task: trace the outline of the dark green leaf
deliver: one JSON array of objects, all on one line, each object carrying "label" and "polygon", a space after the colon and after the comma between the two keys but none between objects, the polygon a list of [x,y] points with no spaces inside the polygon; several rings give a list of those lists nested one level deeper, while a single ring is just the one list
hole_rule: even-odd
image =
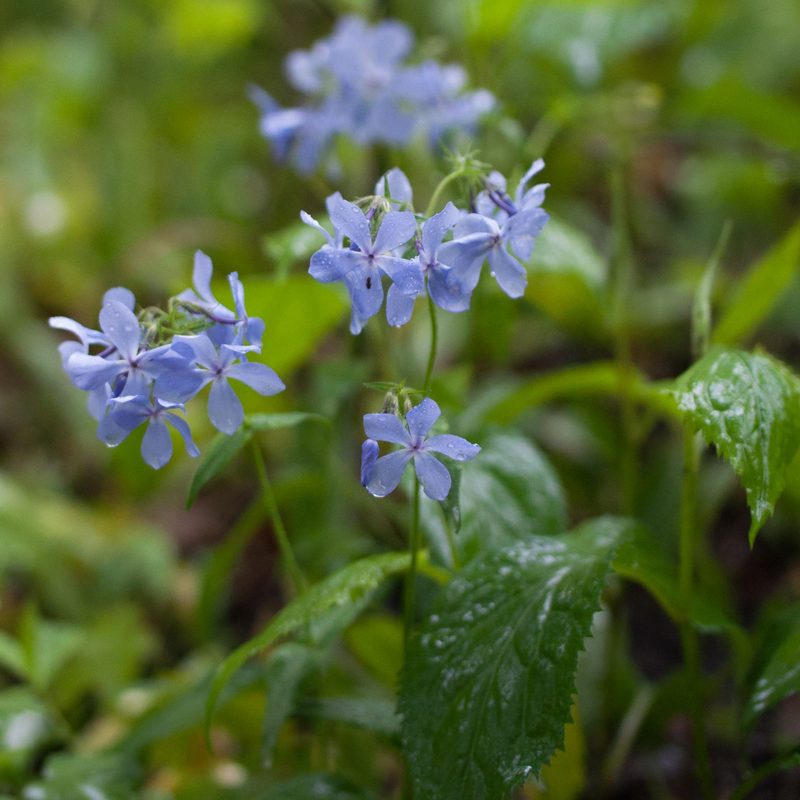
[{"label": "dark green leaf", "polygon": [[245,416],[245,426],[255,431],[271,430],[296,426],[307,421],[314,421],[328,424],[328,420],[321,415],[315,413],[301,412],[286,412],[282,413],[256,413]]},{"label": "dark green leaf", "polygon": [[744,485],[752,519],[749,536],[751,546],[761,527],[772,512],[776,501],[785,486],[786,471],[800,444],[800,386],[795,376],[781,363],[763,354],[717,350],[711,352],[676,380],[670,392],[678,402],[679,411],[692,429],[701,433],[733,467]]},{"label": "dark green leaf", "polygon": [[745,708],[745,719],[751,723],[755,717],[787,697],[800,691],[800,624],[796,623],[783,632],[782,639],[774,645],[774,648],[760,670]]},{"label": "dark green leaf", "polygon": [[220,692],[239,668],[249,659],[265,649],[278,639],[305,628],[331,609],[359,603],[389,577],[406,570],[410,559],[408,553],[384,553],[355,561],[312,587],[280,611],[260,634],[246,642],[226,658],[219,668],[213,680],[207,703],[207,728],[210,723]]},{"label": "dark green leaf", "polygon": [[714,343],[734,346],[743,342],[767,316],[779,298],[795,279],[800,263],[800,221],[789,230],[789,232],[752,267],[740,284],[733,298],[726,308],[713,333]]},{"label": "dark green leaf", "polygon": [[187,496],[187,507],[191,507],[202,488],[221,472],[227,465],[249,441],[253,432],[244,426],[230,436],[219,433],[209,446],[192,479]]},{"label": "dark green leaf", "polygon": [[[463,465],[459,488],[461,527],[457,539],[464,560],[469,560],[487,548],[504,546],[534,534],[554,535],[563,531],[566,525],[566,511],[563,491],[553,469],[540,452],[525,437],[509,434],[495,434],[482,443],[482,451],[475,460]],[[422,504],[423,524],[435,540],[442,541],[446,538],[445,523],[438,503],[425,499]]]},{"label": "dark green leaf", "polygon": [[0,781],[4,778],[13,778],[28,768],[35,757],[46,747],[61,738],[58,724],[44,704],[30,690],[20,687],[14,687],[0,692],[0,741],[3,745],[0,749]]},{"label": "dark green leaf", "polygon": [[404,747],[418,795],[429,800],[501,800],[529,775],[537,774],[563,742],[564,728],[569,719],[578,656],[589,633],[614,552],[630,526],[625,520],[605,518],[587,523],[573,533],[562,537],[534,536],[474,561],[444,589],[411,644],[401,680],[400,706]]}]

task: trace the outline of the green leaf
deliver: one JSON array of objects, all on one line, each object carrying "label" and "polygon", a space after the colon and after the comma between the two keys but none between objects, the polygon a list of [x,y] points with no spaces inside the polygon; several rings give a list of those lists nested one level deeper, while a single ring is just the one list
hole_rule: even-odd
[{"label": "green leaf", "polygon": [[604,304],[601,291],[606,281],[606,267],[604,259],[597,253],[589,239],[581,232],[564,221],[551,217],[539,235],[533,255],[527,267],[530,276],[525,295],[553,320],[571,332],[585,336],[589,334],[597,335],[603,328]]},{"label": "green leaf", "polygon": [[319,414],[306,412],[286,412],[282,413],[256,413],[245,416],[245,426],[255,431],[271,430],[297,426],[303,422],[314,421],[329,424],[328,419]]},{"label": "green leaf", "polygon": [[727,305],[713,334],[713,342],[724,345],[737,345],[745,340],[767,316],[779,298],[795,279],[800,263],[800,221],[792,227],[788,233],[753,266],[741,282],[731,302]]},{"label": "green leaf", "polygon": [[242,427],[230,436],[220,433],[215,438],[209,446],[192,479],[187,496],[187,508],[192,506],[202,488],[221,472],[249,441],[252,435],[252,431],[246,427]]},{"label": "green leaf", "polygon": [[[275,271],[278,278],[286,278],[295,264],[310,260],[311,255],[321,247],[324,241],[319,232],[302,222],[297,221],[276,232],[271,233],[262,240],[265,252],[275,263]],[[317,218],[321,225],[328,228],[332,227],[326,214]]]},{"label": "green leaf", "polygon": [[26,656],[26,673],[32,685],[41,690],[45,690],[58,675],[64,665],[84,642],[85,636],[83,632],[78,626],[67,623],[42,620],[32,604],[23,613],[20,628],[20,641]]},{"label": "green leaf", "polygon": [[694,295],[692,310],[692,352],[696,358],[702,357],[707,351],[710,338],[712,321],[711,310],[711,296],[719,265],[728,243],[732,227],[731,222],[726,222],[712,254],[707,263]]},{"label": "green leaf", "polygon": [[402,662],[403,650],[403,633],[402,622],[395,616],[387,614],[372,614],[355,621],[346,632],[345,637],[348,647],[356,657],[372,674],[386,685],[392,687],[396,685],[399,666]]},{"label": "green leaf", "polygon": [[238,669],[249,659],[268,647],[278,639],[305,628],[331,609],[357,604],[370,594],[388,578],[407,569],[410,559],[409,554],[389,552],[364,558],[353,562],[309,589],[280,611],[260,634],[246,642],[225,659],[215,674],[207,701],[206,726],[208,730],[221,691]]},{"label": "green leaf", "polygon": [[533,537],[475,560],[441,592],[418,634],[412,639],[401,679],[400,707],[404,748],[418,794],[428,800],[501,800],[529,775],[538,774],[557,749],[562,747],[574,690],[574,675],[584,638],[589,634],[615,551],[631,524],[622,519],[600,518],[563,537]]},{"label": "green leaf", "polygon": [[752,520],[749,535],[751,547],[759,530],[772,512],[775,504],[785,485],[786,471],[800,444],[800,385],[794,375],[781,363],[764,354],[717,350],[709,353],[675,381],[674,388],[668,390],[677,401],[680,414],[689,426],[703,435],[733,467],[745,487]]},{"label": "green leaf", "polygon": [[755,717],[772,707],[785,698],[800,691],[800,624],[794,624],[785,631],[782,639],[778,642],[761,668],[745,708],[745,718],[748,723],[752,723]]},{"label": "green leaf", "polygon": [[[461,526],[457,539],[464,560],[468,561],[487,548],[501,547],[534,534],[554,535],[563,531],[566,525],[566,511],[563,491],[554,470],[541,453],[525,437],[509,434],[495,434],[482,443],[483,448],[478,458],[462,467],[460,483],[460,508]],[[425,499],[422,504],[423,524],[433,539],[441,541],[446,537],[445,524],[438,503]]]},{"label": "green leaf", "polygon": [[57,741],[60,737],[59,726],[45,705],[28,688],[14,687],[0,692],[0,741],[3,745],[0,749],[0,782],[4,779],[13,779],[26,770],[35,758],[43,749]]},{"label": "green leaf", "polygon": [[20,643],[7,633],[0,631],[0,664],[3,668],[12,672],[15,676],[24,678],[28,677],[28,672],[26,662],[26,655]]}]

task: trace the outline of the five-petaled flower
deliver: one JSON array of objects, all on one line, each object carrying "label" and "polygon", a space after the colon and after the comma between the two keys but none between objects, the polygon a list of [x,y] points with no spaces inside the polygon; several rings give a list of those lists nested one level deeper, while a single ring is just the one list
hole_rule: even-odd
[{"label": "five-petaled flower", "polygon": [[[441,413],[438,405],[428,397],[405,414],[406,426],[395,414],[381,413],[364,415],[364,427],[367,439],[362,447],[362,483],[373,496],[384,497],[398,486],[408,462],[413,459],[417,477],[426,495],[434,500],[443,501],[449,493],[452,481],[449,471],[432,453],[437,453],[461,462],[473,459],[480,451],[480,447],[452,434],[427,435]],[[379,458],[376,440],[401,445],[400,449]]]}]

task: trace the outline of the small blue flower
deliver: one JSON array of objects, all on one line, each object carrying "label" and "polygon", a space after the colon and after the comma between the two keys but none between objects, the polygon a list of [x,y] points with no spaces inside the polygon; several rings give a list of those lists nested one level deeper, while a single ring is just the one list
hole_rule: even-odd
[{"label": "small blue flower", "polygon": [[[443,501],[449,493],[452,481],[449,471],[432,453],[438,453],[458,461],[469,461],[481,451],[479,446],[455,435],[445,434],[428,437],[429,431],[440,415],[440,409],[432,399],[426,398],[405,414],[406,426],[393,414],[368,414],[364,416],[364,429],[368,438],[362,446],[361,482],[373,496],[384,497],[396,488],[408,463],[413,459],[417,476],[427,496],[434,500]],[[377,459],[377,440],[402,445],[400,449]]]},{"label": "small blue flower", "polygon": [[273,370],[265,365],[246,361],[242,353],[234,346],[222,344],[218,349],[206,334],[192,336],[176,336],[171,349],[187,365],[162,372],[155,383],[155,396],[172,403],[184,403],[199,392],[207,384],[211,384],[208,403],[208,415],[213,425],[222,432],[231,435],[239,428],[245,418],[242,404],[228,382],[229,378],[241,381],[263,396],[270,396],[285,390],[285,385]]},{"label": "small blue flower", "polygon": [[187,453],[192,457],[198,457],[199,451],[192,439],[190,430],[185,420],[175,414],[176,410],[183,410],[183,406],[141,396],[116,398],[110,402],[111,409],[100,422],[97,433],[99,438],[108,445],[113,447],[118,445],[135,429],[146,422],[148,426],[141,443],[141,453],[145,463],[158,470],[170,460],[173,448],[171,438],[165,422],[174,428],[182,436]]}]

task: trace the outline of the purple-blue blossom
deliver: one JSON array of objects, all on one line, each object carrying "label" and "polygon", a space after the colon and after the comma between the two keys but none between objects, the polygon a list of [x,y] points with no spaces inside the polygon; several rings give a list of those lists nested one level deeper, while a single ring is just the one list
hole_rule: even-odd
[{"label": "purple-blue blossom", "polygon": [[[434,500],[443,501],[449,493],[452,481],[449,471],[432,453],[442,455],[461,462],[473,459],[480,451],[481,447],[453,434],[428,435],[441,413],[438,405],[431,398],[426,398],[405,413],[405,425],[396,415],[387,413],[368,414],[364,415],[364,427],[367,438],[362,447],[361,482],[374,497],[385,497],[397,487],[409,462],[413,460],[416,473],[426,495]],[[378,458],[378,441],[400,445],[400,449]]]},{"label": "purple-blue blossom", "polygon": [[407,26],[392,19],[371,24],[356,16],[345,16],[338,21],[330,36],[317,42],[308,50],[295,51],[286,56],[285,67],[289,82],[309,99],[303,106],[283,109],[263,88],[251,87],[248,93],[260,112],[260,131],[271,143],[274,156],[279,161],[290,159],[301,174],[313,171],[326,153],[334,137],[344,135],[363,145],[379,143],[402,147],[418,136],[435,149],[453,131],[471,132],[480,118],[494,107],[494,98],[486,90],[466,91],[464,70],[454,65],[442,65],[432,61],[412,65],[405,63],[414,45],[413,35]]}]

